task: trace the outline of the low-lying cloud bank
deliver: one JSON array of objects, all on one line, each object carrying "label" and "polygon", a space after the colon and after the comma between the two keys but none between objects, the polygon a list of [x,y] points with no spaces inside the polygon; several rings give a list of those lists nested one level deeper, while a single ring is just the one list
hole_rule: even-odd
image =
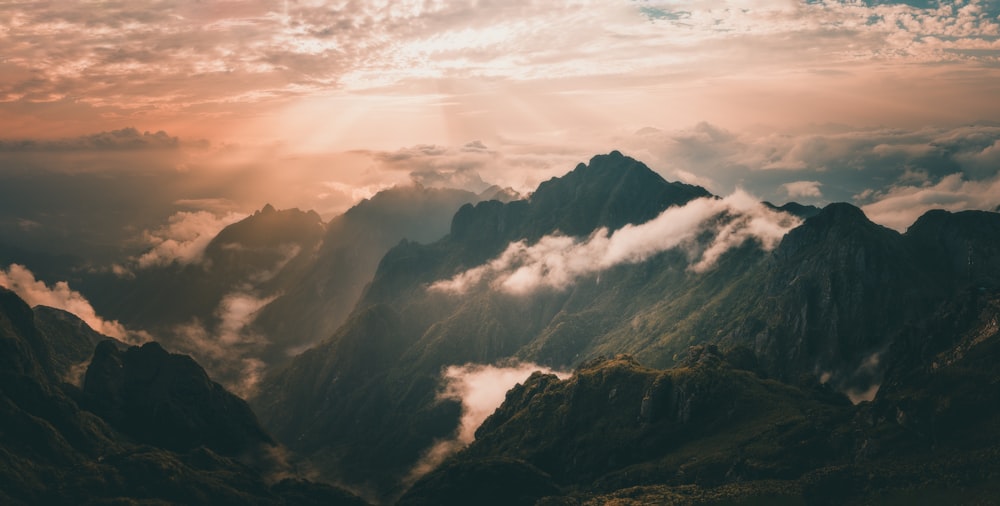
[{"label": "low-lying cloud bank", "polygon": [[58,281],[50,287],[41,280],[37,280],[30,270],[20,264],[12,264],[5,270],[0,268],[0,285],[12,290],[30,306],[43,305],[63,310],[75,315],[97,332],[133,344],[138,344],[150,338],[142,332],[129,332],[120,322],[106,320],[97,315],[89,301],[80,293],[71,289],[66,281]]},{"label": "low-lying cloud bank", "polygon": [[992,210],[1000,208],[1000,175],[989,180],[971,181],[957,173],[946,176],[936,183],[926,182],[919,184],[894,186],[873,196],[878,200],[861,207],[871,220],[900,231],[905,231],[921,215],[932,209],[942,209],[954,212],[973,209]]},{"label": "low-lying cloud bank", "polygon": [[453,438],[437,441],[414,467],[406,480],[411,483],[438,466],[448,457],[471,443],[475,438],[475,432],[482,424],[503,402],[508,391],[518,384],[523,382],[536,371],[548,374],[554,374],[561,379],[569,378],[572,373],[557,371],[532,363],[514,363],[504,366],[473,364],[467,364],[460,366],[450,366],[442,371],[443,390],[438,395],[438,399],[459,401],[462,405],[462,414],[459,426]]},{"label": "low-lying cloud bank", "polygon": [[[501,255],[485,264],[460,273],[449,279],[433,283],[428,290],[457,294],[461,294],[484,283],[496,290],[515,295],[528,294],[540,289],[565,289],[582,277],[600,272],[618,265],[640,263],[662,252],[680,247],[687,247],[691,262],[689,269],[694,272],[704,272],[712,268],[725,252],[754,238],[766,250],[772,250],[788,231],[802,222],[797,217],[769,209],[748,193],[739,190],[724,198],[698,198],[682,206],[669,208],[653,219],[640,225],[628,225],[612,233],[605,228],[599,229],[584,240],[563,235],[547,235],[531,246],[524,241],[512,242]],[[702,232],[713,230],[713,238],[705,249],[695,248],[695,240]]]}]

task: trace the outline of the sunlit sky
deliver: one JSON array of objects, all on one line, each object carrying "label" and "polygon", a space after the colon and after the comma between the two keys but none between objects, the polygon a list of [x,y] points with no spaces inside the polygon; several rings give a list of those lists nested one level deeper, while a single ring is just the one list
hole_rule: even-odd
[{"label": "sunlit sky", "polygon": [[[597,153],[618,149],[643,161],[667,178],[700,184],[721,195],[740,187],[763,199],[820,204],[844,200],[863,207],[874,220],[901,230],[931,207],[994,209],[1000,201],[1000,1],[943,2],[582,0],[352,1],[160,1],[0,2],[0,177],[19,173],[19,192],[49,191],[60,179],[37,174],[154,174],[155,186],[119,182],[118,191],[140,195],[119,205],[164,205],[149,223],[183,209],[217,213],[246,212],[271,202],[280,207],[314,208],[328,218],[379,189],[413,180],[482,189],[483,181],[526,191]],[[0,210],[0,230],[40,230],[55,226],[54,210],[32,211],[27,197]]]}]

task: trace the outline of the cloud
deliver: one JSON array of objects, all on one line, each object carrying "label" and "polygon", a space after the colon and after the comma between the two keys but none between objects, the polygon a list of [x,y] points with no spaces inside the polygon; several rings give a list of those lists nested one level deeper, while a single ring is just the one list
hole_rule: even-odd
[{"label": "cloud", "polygon": [[366,157],[385,179],[395,173],[406,173],[410,180],[427,187],[456,188],[478,193],[493,185],[512,188],[524,195],[533,191],[540,182],[562,174],[582,159],[587,159],[592,156],[594,147],[585,143],[563,142],[554,145],[511,139],[497,139],[491,147],[480,141],[473,141],[460,145],[425,144],[392,150],[358,150],[353,153]]},{"label": "cloud", "polygon": [[227,226],[245,218],[244,214],[230,212],[221,216],[207,211],[197,211],[193,212],[181,211],[171,216],[167,225],[151,231],[143,232],[144,240],[153,247],[136,258],[135,262],[139,269],[172,264],[189,265],[201,262],[205,249],[214,237]]},{"label": "cloud", "polygon": [[500,155],[479,141],[474,141],[459,147],[432,145],[421,145],[390,151],[372,151],[366,152],[387,170],[408,172],[410,177],[415,182],[426,187],[466,189],[477,194],[492,185],[483,180],[478,171],[483,169],[490,170],[497,162]]},{"label": "cloud", "polygon": [[226,388],[240,397],[247,398],[253,394],[266,368],[266,364],[257,357],[268,342],[266,337],[253,331],[251,325],[262,308],[274,300],[276,296],[260,297],[251,290],[238,290],[225,295],[214,312],[218,321],[212,329],[201,322],[194,321],[174,327],[169,344],[178,351],[192,356],[208,371],[214,380],[223,384]]},{"label": "cloud", "polygon": [[967,180],[962,174],[957,173],[943,177],[936,183],[927,183],[920,185],[895,185],[883,191],[861,194],[858,199],[865,199],[871,202],[861,207],[871,220],[902,232],[914,223],[919,216],[932,209],[943,209],[951,212],[966,210],[995,210],[1000,203],[1000,175],[988,180],[976,181]]},{"label": "cloud", "polygon": [[937,181],[956,172],[969,181],[993,180],[1000,169],[1000,126],[988,123],[953,127],[924,127],[917,129],[852,127],[840,125],[826,125],[786,130],[770,128],[730,130],[708,123],[699,123],[692,127],[674,130],[647,129],[621,138],[620,144],[669,179],[692,180],[692,174],[707,188],[718,194],[726,194],[740,187],[774,203],[790,198],[809,197],[831,202],[852,200],[866,190],[879,193],[898,185]]},{"label": "cloud", "polygon": [[[0,69],[0,101],[21,105],[10,113],[43,132],[46,112],[59,110],[85,126],[87,117],[102,121],[191,118],[189,128],[201,123],[233,125],[262,117],[253,113],[303,98],[321,101],[332,95],[354,99],[362,93],[381,93],[394,101],[402,94],[427,94],[448,118],[489,114],[488,106],[465,110],[451,102],[453,83],[476,83],[473,92],[489,94],[498,83],[560,83],[567,92],[597,88],[594,101],[599,108],[604,95],[622,87],[642,91],[636,99],[651,109],[646,94],[651,87],[697,84],[702,89],[738,82],[784,83],[811,76],[833,89],[868,63],[868,72],[888,84],[876,92],[888,97],[900,70],[924,65],[926,74],[937,75],[942,62],[963,79],[949,79],[947,85],[972,88],[995,77],[998,25],[995,1],[943,2],[922,7],[888,2],[756,2],[712,0],[683,3],[567,0],[486,2],[343,2],[336,6],[320,1],[282,2],[254,0],[211,7],[176,1],[109,4],[97,9],[73,2],[22,2],[4,6],[6,51]],[[519,100],[503,101],[503,93],[493,94],[493,102],[527,119],[533,111]],[[857,101],[880,105],[866,96]],[[559,97],[540,93],[555,104]],[[396,102],[396,111],[412,105]]]},{"label": "cloud", "polygon": [[123,129],[103,132],[71,138],[52,140],[27,139],[19,140],[0,140],[0,152],[62,152],[85,151],[117,151],[175,149],[179,147],[179,138],[170,136],[164,131],[140,133],[137,129],[130,127]]},{"label": "cloud", "polygon": [[88,300],[80,293],[71,289],[66,281],[58,281],[50,287],[40,280],[36,280],[34,274],[24,266],[12,263],[6,270],[0,269],[0,285],[12,290],[30,306],[42,305],[64,310],[75,315],[97,332],[133,344],[138,344],[148,339],[148,335],[140,332],[130,332],[119,322],[105,320],[98,316]]},{"label": "cloud", "polygon": [[[687,246],[692,250],[692,263],[688,268],[695,272],[703,272],[712,268],[725,252],[751,239],[757,240],[765,250],[773,249],[788,230],[799,224],[799,220],[787,214],[770,210],[746,192],[738,191],[723,199],[709,198],[696,199],[683,206],[668,208],[655,218],[641,225],[627,225],[612,233],[602,227],[587,238],[582,239],[560,235],[547,235],[530,246],[524,241],[512,242],[501,255],[485,264],[460,273],[451,278],[432,283],[428,290],[459,294],[463,293],[486,281],[491,288],[510,294],[527,294],[540,289],[564,290],[581,277],[593,274],[621,264],[639,263],[667,250]],[[699,234],[714,229],[714,238],[701,252],[695,251],[694,243]],[[716,225],[716,218],[724,218]]]},{"label": "cloud", "polygon": [[506,393],[516,385],[523,382],[534,372],[541,372],[545,374],[554,374],[561,379],[567,379],[572,375],[567,372],[557,371],[532,363],[521,363],[515,362],[505,365],[466,364],[461,366],[449,366],[442,371],[443,390],[438,394],[438,399],[459,401],[462,405],[462,413],[459,426],[453,438],[438,441],[426,451],[423,457],[410,472],[405,482],[411,483],[436,467],[448,457],[471,443],[475,438],[475,433],[485,420],[499,408],[505,399]]},{"label": "cloud", "polygon": [[786,183],[781,186],[787,193],[790,198],[809,197],[819,198],[823,196],[820,190],[821,182],[817,181],[795,181],[797,182]]},{"label": "cloud", "polygon": [[253,324],[262,309],[280,296],[281,292],[264,295],[258,289],[260,285],[274,278],[302,249],[297,245],[285,244],[277,247],[276,252],[282,255],[270,267],[251,273],[237,286],[222,297],[217,304],[211,322],[203,322],[196,319],[174,327],[164,337],[164,342],[179,352],[189,354],[207,370],[212,378],[234,393],[247,399],[255,393],[257,385],[264,375],[267,364],[262,358],[271,343],[266,336],[255,329]]}]

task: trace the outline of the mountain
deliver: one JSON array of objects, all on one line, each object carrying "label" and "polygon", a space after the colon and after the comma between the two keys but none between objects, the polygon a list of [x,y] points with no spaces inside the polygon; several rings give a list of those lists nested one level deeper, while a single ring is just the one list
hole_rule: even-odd
[{"label": "mountain", "polygon": [[[509,391],[503,404],[481,426],[472,445],[420,480],[399,500],[399,505],[508,504],[878,504],[989,503],[999,490],[994,480],[1000,443],[994,424],[998,421],[996,375],[984,361],[925,375],[908,394],[881,392],[874,402],[855,406],[825,386],[791,386],[738,367],[712,346],[692,348],[676,367],[664,370],[648,369],[627,355],[583,363],[568,380],[538,373]],[[979,358],[995,364],[998,334],[994,326],[987,342],[974,347]],[[994,294],[987,311],[994,319],[998,314]],[[933,388],[924,381],[951,383]],[[916,391],[924,403],[915,405]]]},{"label": "mountain", "polygon": [[188,356],[167,353],[157,342],[146,343],[141,347],[130,347],[123,352],[110,340],[98,345],[88,368],[83,386],[84,407],[100,416],[118,430],[140,442],[176,451],[184,451],[199,447],[205,447],[220,454],[234,456],[258,450],[260,446],[273,446],[274,442],[258,424],[255,416],[245,402],[210,380],[204,370]]},{"label": "mountain", "polygon": [[[915,322],[925,321],[969,287],[992,287],[997,256],[997,213],[928,213],[904,235],[872,223],[858,207],[834,203],[819,211],[792,205],[776,210],[806,218],[771,247],[754,238],[730,244],[708,270],[693,269],[693,261],[752,219],[731,209],[712,213],[685,242],[639,261],[613,265],[558,287],[511,295],[484,281],[457,295],[427,289],[431,284],[491,265],[513,244],[523,252],[545,238],[570,237],[578,246],[603,228],[612,231],[652,220],[668,209],[688,209],[688,203],[725,202],[698,187],[667,182],[640,162],[615,152],[597,156],[564,176],[543,183],[528,199],[507,203],[483,202],[458,209],[447,237],[427,245],[404,240],[386,253],[351,318],[325,341],[268,375],[252,404],[276,439],[307,455],[321,469],[359,487],[369,487],[380,500],[390,500],[407,488],[414,466],[436,442],[454,436],[463,408],[458,401],[440,396],[442,370],[451,365],[503,363],[515,359],[561,369],[577,367],[593,359],[626,353],[653,369],[676,367],[692,345],[716,344],[725,352],[744,349],[762,376],[796,388],[821,383],[858,401],[871,399],[878,391],[897,346]],[[501,456],[498,465],[516,475],[542,476]],[[557,259],[566,246],[544,254]],[[476,471],[491,476],[489,465]]]},{"label": "mountain", "polygon": [[780,206],[777,206],[769,202],[765,201],[762,203],[769,208],[778,211],[788,213],[803,219],[814,216],[822,210],[816,206],[800,204],[796,202],[789,202]]},{"label": "mountain", "polygon": [[[87,394],[59,381],[58,366],[52,361],[54,345],[34,322],[48,318],[39,316],[12,292],[0,287],[0,485],[0,502],[7,504],[255,504],[266,505],[303,504],[365,504],[361,500],[335,487],[289,477],[289,467],[263,455],[225,456],[202,444],[184,444],[184,450],[171,450],[158,445],[158,437],[191,429],[202,430],[209,428],[219,433],[244,434],[242,427],[257,424],[245,403],[205,381],[204,372],[187,357],[167,356],[165,360],[184,363],[182,367],[170,366],[169,381],[158,381],[135,390],[133,376],[157,375],[156,360],[133,364],[142,370],[124,374],[124,382],[114,383],[128,399],[135,392],[148,398],[119,407],[125,419],[159,422],[157,435],[138,443],[107,420],[81,406],[77,400],[87,398]],[[206,388],[214,392],[213,402],[222,401],[222,405],[211,406],[188,401],[184,396],[192,393],[196,400]],[[164,352],[155,345],[147,344],[142,350],[134,348],[124,354],[163,356]],[[114,341],[104,341],[98,348],[111,356],[121,353]],[[146,419],[134,417],[143,405],[157,405],[156,413],[145,412]],[[269,436],[258,434],[255,441],[269,446]],[[62,336],[71,341],[88,341],[86,336]],[[227,412],[226,417],[213,416],[222,406]],[[176,404],[172,407],[159,401],[172,398]],[[233,448],[223,445],[218,449],[230,454]],[[185,443],[201,443],[188,438]]]},{"label": "mountain", "polygon": [[281,289],[293,280],[308,265],[324,235],[324,226],[318,214],[292,209],[279,211],[268,205],[250,216],[225,228],[207,244],[200,263],[155,265],[135,270],[133,277],[121,277],[111,274],[85,279],[80,289],[90,300],[99,313],[133,328],[143,329],[158,334],[168,334],[171,326],[196,320],[210,325],[218,321],[217,309],[221,300],[230,292],[256,290],[265,295]]},{"label": "mountain", "polygon": [[265,381],[253,402],[265,425],[289,446],[322,460],[320,466],[353,484],[373,487],[377,493],[391,493],[403,475],[435,438],[445,438],[453,429],[460,409],[454,402],[436,401],[437,378],[443,366],[468,362],[488,362],[512,356],[558,313],[560,304],[566,304],[567,294],[541,295],[542,301],[512,299],[483,294],[462,301],[426,292],[425,284],[499,254],[510,241],[534,238],[558,231],[590,231],[597,227],[619,228],[648,220],[664,210],[710,194],[705,190],[680,183],[670,183],[637,161],[614,153],[593,158],[589,165],[581,165],[565,177],[547,181],[527,200],[504,203],[493,201],[463,206],[454,216],[449,236],[427,246],[404,240],[386,254],[351,319],[330,338],[295,359]]},{"label": "mountain", "polygon": [[34,325],[44,337],[50,351],[49,355],[55,375],[64,381],[78,385],[82,385],[84,374],[98,344],[106,341],[121,349],[126,348],[125,344],[96,332],[75,315],[64,310],[43,306],[35,306],[32,310],[34,317]]},{"label": "mountain", "polygon": [[[175,263],[135,269],[131,277],[120,277],[110,273],[90,275],[80,286],[100,314],[119,321],[130,328],[146,330],[168,346],[194,356],[211,371],[214,377],[245,395],[253,389],[256,375],[264,368],[282,363],[312,344],[331,335],[351,311],[386,251],[403,239],[430,242],[445,235],[452,215],[462,204],[478,201],[475,194],[460,190],[428,188],[413,184],[384,190],[324,224],[317,213],[295,209],[279,210],[269,205],[220,231],[207,245],[199,262],[183,265]],[[507,194],[498,188],[490,196]]]},{"label": "mountain", "polygon": [[[72,315],[52,308],[29,308],[14,293],[0,289],[0,502],[18,504],[170,502],[190,504],[362,504],[360,499],[332,486],[303,480],[298,472],[345,484],[374,502],[409,504],[847,504],[992,503],[998,495],[1000,376],[994,371],[1000,348],[1000,213],[929,211],[903,234],[875,224],[850,203],[823,207],[758,203],[741,192],[721,199],[700,187],[666,181],[639,161],[614,152],[597,156],[518,201],[499,189],[488,202],[463,192],[412,187],[384,191],[324,225],[314,213],[267,207],[215,236],[198,264],[153,267],[103,285],[105,306],[166,331],[167,341],[132,347],[104,339]],[[247,403],[225,388],[263,372],[265,376]],[[167,350],[200,352],[209,372],[197,360]]]},{"label": "mountain", "polygon": [[[329,337],[346,319],[374,274],[380,258],[391,248],[404,239],[419,242],[431,242],[445,235],[452,216],[459,207],[466,203],[479,201],[480,197],[462,190],[430,188],[415,185],[392,187],[362,201],[327,224],[324,237],[311,265],[273,301],[262,309],[255,320],[255,327],[263,334],[279,342],[283,355]],[[499,189],[486,195],[492,197],[503,191]]]}]

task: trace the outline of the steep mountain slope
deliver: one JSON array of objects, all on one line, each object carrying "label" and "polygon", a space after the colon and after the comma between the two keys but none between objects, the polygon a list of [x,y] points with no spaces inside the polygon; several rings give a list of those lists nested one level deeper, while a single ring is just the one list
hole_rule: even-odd
[{"label": "steep mountain slope", "polygon": [[328,337],[344,322],[375,272],[380,258],[392,247],[404,239],[420,242],[430,242],[445,236],[452,216],[461,205],[480,200],[476,195],[462,190],[429,188],[415,185],[387,189],[363,201],[329,222],[321,246],[315,255],[312,265],[293,283],[288,284],[278,298],[262,308],[255,322],[256,329],[276,342],[281,342],[282,352],[311,344]]},{"label": "steep mountain slope", "polygon": [[[51,345],[35,322],[39,317],[14,293],[0,287],[0,502],[7,504],[153,504],[172,503],[195,504],[364,504],[360,500],[341,490],[296,479],[268,479],[268,474],[286,470],[259,456],[245,456],[240,460],[224,456],[200,444],[189,444],[182,453],[135,442],[94,413],[80,408],[75,398],[86,397],[72,386],[59,383]],[[219,392],[215,397],[236,410],[229,413],[234,426],[215,425],[221,433],[256,423],[247,406],[229,393]],[[205,373],[191,362],[181,370],[174,370],[172,385],[189,385],[183,392],[197,392]],[[205,420],[204,415],[216,409],[179,399],[189,421]],[[101,345],[108,353],[118,353],[110,340]],[[122,412],[128,418],[134,409],[123,405]],[[121,383],[120,388],[127,393],[134,384]],[[155,401],[160,390],[155,388],[148,396]],[[268,445],[266,434],[256,442]],[[184,425],[166,430],[183,430]],[[74,339],[87,340],[86,335]]]},{"label": "steep mountain slope", "polygon": [[617,227],[647,220],[670,206],[680,205],[708,193],[701,188],[666,181],[636,161],[617,153],[596,157],[567,176],[545,182],[529,200],[505,204],[495,201],[463,206],[454,217],[450,235],[428,246],[405,241],[386,254],[354,317],[330,339],[292,361],[285,369],[269,378],[254,402],[266,425],[283,441],[322,460],[321,465],[353,483],[369,482],[378,492],[391,493],[407,470],[434,438],[446,437],[454,426],[459,410],[454,402],[436,402],[437,377],[442,366],[472,361],[487,362],[512,356],[557,314],[570,295],[563,293],[543,294],[539,300],[477,295],[462,303],[449,296],[428,293],[424,285],[464,266],[472,266],[499,253],[509,241],[534,237],[559,230],[588,231],[600,226]]}]

